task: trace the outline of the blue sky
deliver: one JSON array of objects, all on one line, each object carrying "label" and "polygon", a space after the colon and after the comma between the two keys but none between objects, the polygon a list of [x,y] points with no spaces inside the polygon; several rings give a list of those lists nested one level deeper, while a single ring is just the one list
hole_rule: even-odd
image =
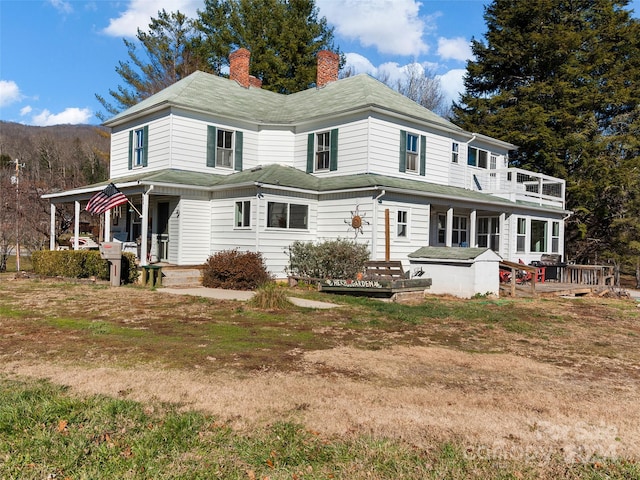
[{"label": "blue sky", "polygon": [[[128,60],[123,38],[134,39],[138,28],[146,31],[151,17],[157,17],[158,10],[181,11],[194,19],[205,0],[0,0],[0,120],[43,126],[58,124],[100,124],[95,114],[103,109],[95,97],[96,92],[108,98],[108,89],[115,89],[123,82],[114,70],[119,61]],[[443,89],[449,98],[456,98],[462,87],[462,77],[467,60],[471,54],[469,43],[472,37],[481,38],[485,31],[483,12],[488,0],[315,0],[320,12],[335,29],[335,42],[346,55],[348,63],[357,73],[366,72],[376,76],[386,72],[392,79],[399,78],[407,65],[415,62],[441,77]],[[630,6],[640,13],[640,0],[635,0]]]}]

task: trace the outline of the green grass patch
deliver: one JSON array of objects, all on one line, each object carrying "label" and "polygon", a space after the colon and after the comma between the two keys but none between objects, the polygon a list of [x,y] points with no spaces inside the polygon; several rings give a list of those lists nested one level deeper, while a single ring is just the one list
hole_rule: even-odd
[{"label": "green grass patch", "polygon": [[176,407],[163,404],[147,405],[127,400],[98,396],[80,397],[61,387],[42,381],[27,380],[22,381],[0,378],[0,478],[13,479],[71,478],[236,479],[258,478],[281,479],[441,479],[524,479],[565,477],[576,479],[617,478],[639,478],[640,469],[637,463],[596,458],[589,462],[565,465],[557,459],[499,460],[476,453],[473,447],[447,442],[427,448],[418,448],[399,441],[363,436],[344,438],[327,437],[295,423],[278,422],[248,433],[237,432],[214,417],[195,412],[179,412]]}]

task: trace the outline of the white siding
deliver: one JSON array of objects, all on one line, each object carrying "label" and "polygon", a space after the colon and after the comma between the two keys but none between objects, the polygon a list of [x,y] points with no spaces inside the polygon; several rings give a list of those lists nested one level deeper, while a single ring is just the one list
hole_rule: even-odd
[{"label": "white siding", "polygon": [[211,218],[210,213],[211,205],[207,197],[203,195],[199,197],[182,197],[178,206],[179,210],[179,223],[180,233],[179,238],[180,252],[178,264],[183,265],[192,265],[204,263],[210,254]]},{"label": "white siding", "polygon": [[[245,168],[251,168],[259,164],[263,165],[274,164],[278,164],[290,166],[294,166],[294,154],[295,134],[290,130],[282,130],[271,129],[260,131],[257,137],[259,143],[254,146],[257,159],[256,163]],[[249,147],[248,146],[245,139],[245,148]]]}]

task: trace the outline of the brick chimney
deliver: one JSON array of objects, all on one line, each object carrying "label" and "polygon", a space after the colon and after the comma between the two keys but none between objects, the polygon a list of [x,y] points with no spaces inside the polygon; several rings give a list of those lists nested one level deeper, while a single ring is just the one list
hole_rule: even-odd
[{"label": "brick chimney", "polygon": [[242,87],[248,88],[250,84],[249,72],[250,58],[250,51],[244,48],[240,48],[229,55],[230,71],[230,79],[238,82]]},{"label": "brick chimney", "polygon": [[328,50],[323,50],[317,53],[317,74],[316,87],[320,88],[331,82],[338,80],[339,64],[339,55]]}]

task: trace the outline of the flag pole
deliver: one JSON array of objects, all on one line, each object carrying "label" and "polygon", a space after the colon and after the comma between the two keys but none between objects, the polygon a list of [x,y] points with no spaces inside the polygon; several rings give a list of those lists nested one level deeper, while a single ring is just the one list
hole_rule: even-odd
[{"label": "flag pole", "polygon": [[138,210],[132,202],[127,198],[127,200],[129,204],[138,215],[141,219],[143,217],[142,213]]}]

